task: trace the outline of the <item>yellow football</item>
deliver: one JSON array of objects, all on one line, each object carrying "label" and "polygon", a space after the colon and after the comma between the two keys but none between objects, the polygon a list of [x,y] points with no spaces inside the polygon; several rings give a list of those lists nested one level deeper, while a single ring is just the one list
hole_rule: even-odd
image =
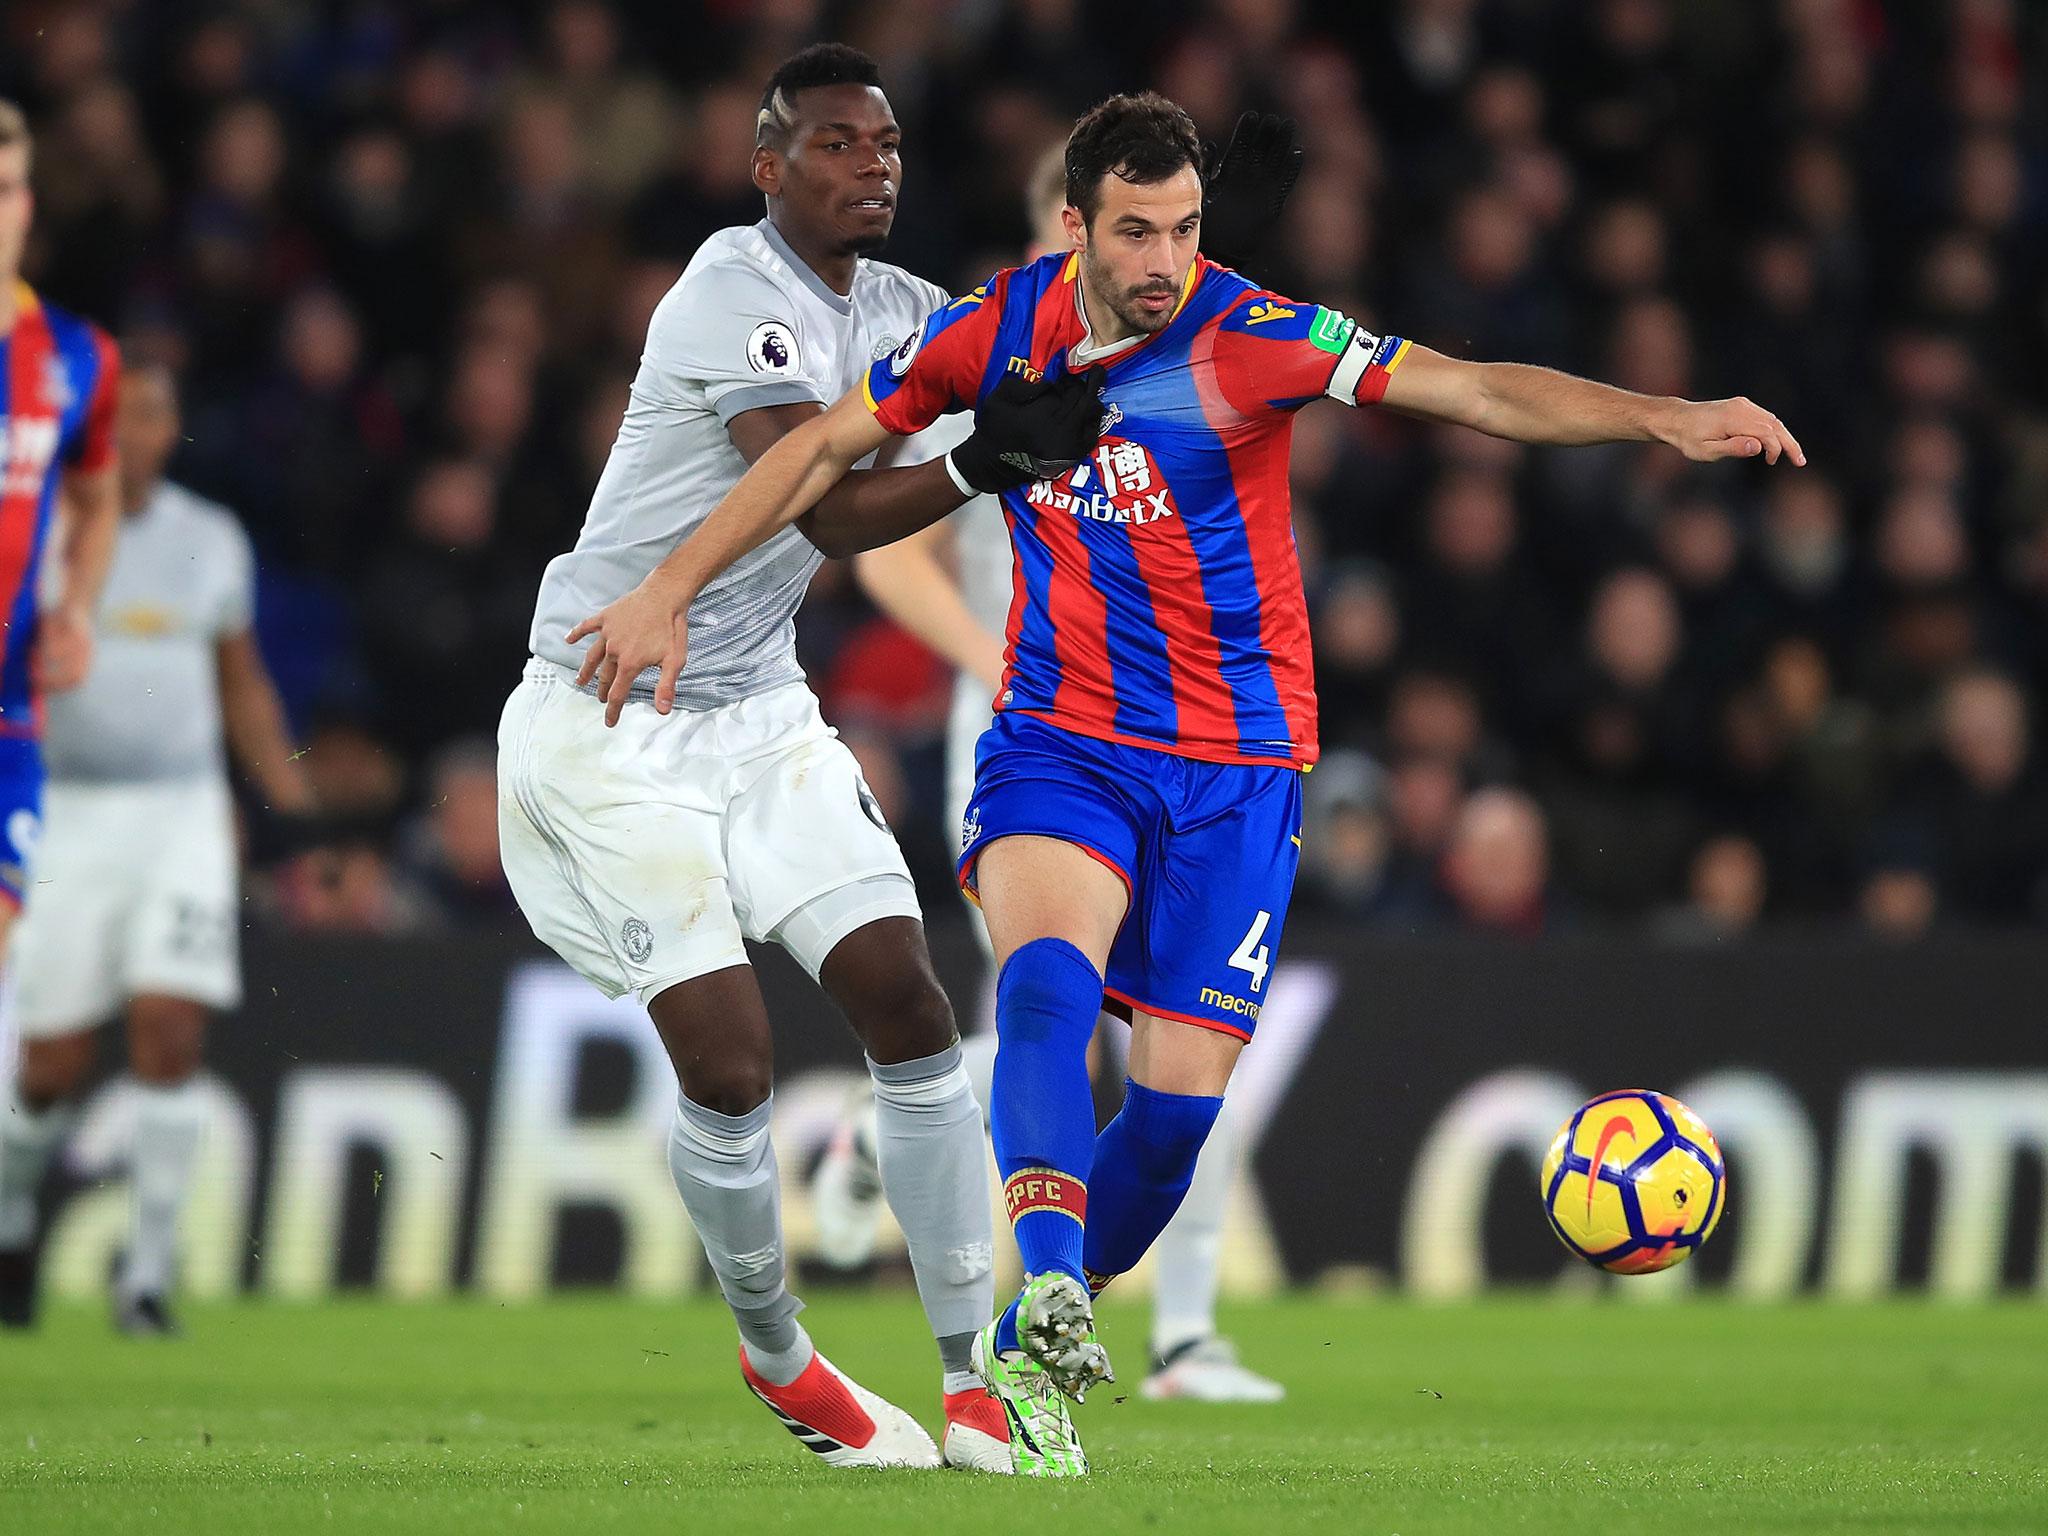
[{"label": "yellow football", "polygon": [[1670,1095],[1630,1088],[1600,1095],[1579,1108],[1559,1131],[1543,1163],[1541,1185],[1550,1226],[1567,1248],[1596,1266],[1620,1274],[1650,1273],[1682,1262],[1703,1244],[1721,1217],[1727,1198],[1726,1164],[1713,1134],[1696,1114]]}]

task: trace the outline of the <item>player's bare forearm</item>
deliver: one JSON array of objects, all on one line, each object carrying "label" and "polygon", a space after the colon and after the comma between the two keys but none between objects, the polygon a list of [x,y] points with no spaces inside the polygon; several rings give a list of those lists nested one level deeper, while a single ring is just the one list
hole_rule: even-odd
[{"label": "player's bare forearm", "polygon": [[852,466],[889,438],[857,392],[793,429],[762,454],[708,516],[705,522],[650,574],[644,586],[681,605],[673,610],[680,615],[701,590],[731,565],[817,505],[850,471]]},{"label": "player's bare forearm", "polygon": [[118,540],[120,513],[120,492],[117,467],[111,465],[90,474],[67,473],[61,484],[64,535],[60,556],[60,586],[57,605],[87,617],[93,613],[108,573]]},{"label": "player's bare forearm", "polygon": [[[796,522],[800,530],[827,557],[842,558],[899,540],[938,522],[967,499],[942,460],[908,467],[888,466],[850,471]],[[726,427],[733,443],[751,466],[785,436],[823,413],[823,406],[794,403],[750,410],[733,418]]]},{"label": "player's bare forearm", "polygon": [[1774,465],[1783,457],[1803,466],[1804,450],[1780,420],[1744,397],[1704,402],[1643,395],[1553,370],[1524,364],[1466,362],[1412,344],[1399,367],[1389,375],[1383,404],[1407,414],[1465,425],[1497,437],[1533,444],[1567,446],[1617,442],[1664,442],[1696,461],[1761,456]]},{"label": "player's bare forearm", "polygon": [[1471,425],[1491,435],[1528,443],[1567,446],[1623,441],[1661,441],[1660,420],[1677,401],[1665,398],[1646,396],[1541,367],[1514,363],[1472,364],[1478,382]]},{"label": "player's bare forearm", "polygon": [[1001,682],[1003,643],[971,613],[957,583],[940,556],[949,539],[944,523],[938,523],[896,543],[856,555],[853,569],[863,589],[880,609],[952,666],[977,678],[992,690]]},{"label": "player's bare forearm", "polygon": [[799,529],[827,557],[842,558],[882,549],[938,524],[968,499],[939,458],[918,466],[850,471],[798,520]]},{"label": "player's bare forearm", "polygon": [[94,616],[117,543],[120,512],[117,470],[111,465],[89,474],[66,473],[59,488],[62,507],[60,542],[55,554],[58,588],[51,606],[40,618],[31,665],[35,686],[47,692],[65,692],[80,685],[89,673],[94,649]]},{"label": "player's bare forearm", "polygon": [[311,785],[292,745],[285,713],[252,633],[246,630],[224,637],[216,648],[224,733],[233,763],[261,790],[270,809],[286,812],[308,812],[315,806]]},{"label": "player's bare forearm", "polygon": [[635,679],[649,667],[659,667],[653,702],[658,713],[669,713],[687,653],[687,613],[696,596],[724,570],[810,509],[859,461],[890,437],[858,394],[849,395],[822,414],[803,422],[769,447],[712,511],[701,526],[627,594],[577,624],[565,638],[572,645],[587,641],[577,685],[595,684],[607,707],[607,725],[617,725]]}]

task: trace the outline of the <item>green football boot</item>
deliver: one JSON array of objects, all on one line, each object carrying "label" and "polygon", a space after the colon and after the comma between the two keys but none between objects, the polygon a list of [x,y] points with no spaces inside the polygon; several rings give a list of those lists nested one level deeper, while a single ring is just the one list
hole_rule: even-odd
[{"label": "green football boot", "polygon": [[1054,1477],[1079,1477],[1087,1475],[1087,1460],[1065,1398],[1039,1363],[1022,1352],[999,1353],[995,1341],[997,1323],[993,1320],[976,1336],[971,1353],[971,1366],[991,1396],[1001,1405],[1008,1426],[1014,1474],[1021,1476]]}]

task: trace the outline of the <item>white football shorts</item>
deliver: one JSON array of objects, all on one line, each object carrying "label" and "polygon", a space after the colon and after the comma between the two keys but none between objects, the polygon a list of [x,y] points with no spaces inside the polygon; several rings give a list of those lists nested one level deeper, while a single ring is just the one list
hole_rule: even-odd
[{"label": "white football shorts", "polygon": [[17,1025],[23,1038],[43,1038],[80,1031],[115,1019],[134,995],[158,994],[187,999],[221,1011],[235,1008],[241,999],[239,952],[240,908],[236,833],[231,792],[223,779],[205,778],[160,782],[87,784],[53,781],[46,788],[42,830],[11,955]]},{"label": "white football shorts", "polygon": [[742,939],[778,942],[815,978],[834,946],[859,928],[887,916],[922,917],[903,857],[849,751],[825,722],[808,687],[796,682],[711,710],[659,714],[649,702],[629,701],[616,728],[606,728],[602,700],[575,687],[571,673],[535,658],[505,706],[499,733],[500,855],[511,887],[535,934],[609,997],[632,992],[644,1003],[679,982],[748,961]]}]

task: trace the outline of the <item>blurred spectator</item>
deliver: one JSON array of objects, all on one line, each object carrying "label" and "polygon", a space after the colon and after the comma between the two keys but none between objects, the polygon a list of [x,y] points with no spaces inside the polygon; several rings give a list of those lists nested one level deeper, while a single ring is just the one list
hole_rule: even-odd
[{"label": "blurred spectator", "polygon": [[381,517],[405,434],[395,403],[366,365],[360,319],[332,289],[311,287],[294,294],[282,311],[275,362],[230,399],[214,396],[195,421],[194,480],[248,508],[252,532],[262,548],[304,569],[331,575],[355,575],[385,528]]},{"label": "blurred spectator", "polygon": [[1941,692],[1937,748],[1899,798],[1898,819],[1919,844],[1933,851],[1930,863],[1942,911],[1955,918],[1997,923],[2048,922],[2048,802],[2037,768],[2027,701],[2018,686],[2003,673],[1979,669],[1955,677]]},{"label": "blurred spectator", "polygon": [[416,895],[397,881],[388,853],[376,842],[353,837],[325,854],[296,861],[279,872],[262,906],[270,917],[288,927],[308,931],[388,936],[417,931],[426,923],[429,914]]},{"label": "blurred spectator", "polygon": [[37,174],[40,220],[61,235],[47,249],[47,265],[63,274],[63,292],[69,302],[98,314],[119,313],[141,265],[142,253],[166,202],[163,179],[146,142],[134,93],[111,77],[100,76],[78,87],[38,143]]},{"label": "blurred spectator", "polygon": [[1318,701],[1335,730],[1326,731],[1326,739],[1337,743],[1383,713],[1393,668],[1403,638],[1401,610],[1383,572],[1362,563],[1350,563],[1332,572],[1313,617]]},{"label": "blurred spectator", "polygon": [[1752,840],[1737,834],[1723,834],[1710,838],[1694,852],[1688,874],[1686,900],[1659,913],[1653,931],[1666,941],[1684,943],[1717,943],[1738,939],[1754,931],[1764,912],[1768,897],[1768,872],[1763,852]]},{"label": "blurred spectator", "polygon": [[1553,728],[1557,746],[1539,781],[1552,819],[1551,833],[1560,879],[1595,911],[1618,915],[1640,915],[1674,892],[1685,850],[1694,838],[1691,813],[1677,787],[1676,773],[1692,754],[1695,733],[1689,710],[1672,682],[1682,640],[1680,612],[1668,584],[1650,569],[1630,568],[1613,573],[1596,591],[1587,631],[1586,658]]},{"label": "blurred spectator", "polygon": [[496,752],[488,739],[459,740],[439,750],[428,767],[424,809],[408,843],[407,877],[437,921],[450,926],[498,926],[517,911],[499,859]]},{"label": "blurred spectator", "polygon": [[1457,925],[1466,931],[1515,938],[1534,938],[1554,930],[1558,922],[1549,886],[1547,835],[1542,812],[1530,796],[1508,788],[1476,791],[1460,812],[1442,866],[1442,885]]},{"label": "blurred spectator", "polygon": [[1651,534],[1658,565],[1678,603],[1680,625],[1687,638],[1686,654],[1691,672],[1705,688],[1725,684],[1749,658],[1759,625],[1760,596],[1745,561],[1742,530],[1726,501],[1701,489],[1672,500],[1657,517]]},{"label": "blurred spectator", "polygon": [[1895,941],[1906,941],[1922,937],[1933,924],[1940,904],[1934,880],[1917,860],[1884,860],[1875,867],[1864,882],[1858,896],[1858,911],[1866,927],[1878,936]]},{"label": "blurred spectator", "polygon": [[354,722],[335,720],[318,724],[307,734],[303,760],[316,802],[325,813],[349,824],[372,826],[387,822],[395,815],[404,791],[405,767],[388,746]]},{"label": "blurred spectator", "polygon": [[1494,714],[1525,709],[1532,664],[1553,641],[1553,618],[1539,582],[1517,555],[1519,517],[1510,480],[1504,474],[1472,469],[1448,472],[1434,489],[1424,509],[1423,546],[1405,590],[1405,641],[1409,653],[1479,679]]},{"label": "blurred spectator", "polygon": [[412,486],[403,527],[369,573],[363,588],[363,639],[368,664],[383,701],[380,721],[394,740],[416,755],[453,736],[490,733],[519,670],[531,614],[531,578],[508,567],[508,555],[497,541],[498,492],[491,470],[473,459],[449,458],[429,464]]},{"label": "blurred spectator", "polygon": [[1814,636],[1838,659],[1846,654],[1861,613],[1853,581],[1853,552],[1841,495],[1820,470],[1774,479],[1767,495],[1760,530],[1759,548],[1765,620],[1774,629],[1796,631]]},{"label": "blurred spectator", "polygon": [[656,78],[624,62],[621,23],[615,7],[600,0],[558,0],[544,14],[544,63],[515,84],[515,90],[541,90],[555,92],[570,108],[584,177],[602,199],[615,205],[628,200],[650,177],[675,138],[674,110],[665,90]]},{"label": "blurred spectator", "polygon": [[1389,878],[1403,889],[1434,894],[1440,866],[1466,798],[1466,784],[1457,763],[1440,757],[1419,756],[1396,761],[1387,778],[1386,797],[1390,833]]},{"label": "blurred spectator", "polygon": [[1311,780],[1305,782],[1304,823],[1302,837],[1302,892],[1312,906],[1348,916],[1365,916],[1385,891],[1392,854],[1390,832],[1384,810],[1384,775],[1375,762],[1358,752],[1340,751],[1325,754]]}]

